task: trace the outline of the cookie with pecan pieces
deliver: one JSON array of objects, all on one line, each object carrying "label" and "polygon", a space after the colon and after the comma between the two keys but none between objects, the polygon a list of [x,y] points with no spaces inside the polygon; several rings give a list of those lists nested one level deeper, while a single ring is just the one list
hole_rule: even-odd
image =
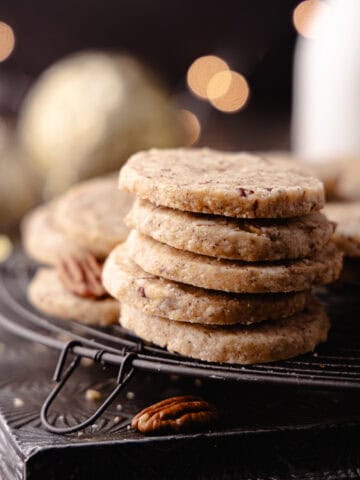
[{"label": "cookie with pecan pieces", "polygon": [[57,271],[52,268],[40,268],[35,275],[28,287],[28,299],[37,309],[48,315],[55,316],[60,318],[76,320],[85,324],[94,325],[109,325],[114,323],[118,320],[119,314],[119,302],[109,297],[102,297],[98,299],[94,297],[84,297],[71,292],[65,287],[60,279]]},{"label": "cookie with pecan pieces", "polygon": [[330,323],[322,306],[315,299],[310,301],[304,311],[288,318],[247,326],[240,325],[220,326],[193,324],[175,321],[155,316],[147,315],[127,304],[122,304],[122,311],[120,322],[122,326],[132,331],[142,339],[182,355],[210,362],[223,362],[243,364],[252,364],[282,360],[313,351],[319,343],[326,341]]},{"label": "cookie with pecan pieces", "polygon": [[191,213],[154,205],[149,202],[137,200],[125,220],[128,226],[158,241],[179,249],[213,257],[251,261],[294,259],[309,256],[322,249],[329,240],[334,230],[334,226],[321,212],[315,212],[305,216],[286,219],[260,219],[252,220]]},{"label": "cookie with pecan pieces", "polygon": [[120,172],[120,188],[135,194],[140,198],[155,204],[185,211],[245,218],[267,218],[290,217],[305,215],[322,208],[324,204],[324,190],[322,182],[303,170],[300,166],[291,161],[246,153],[237,153],[217,151],[208,149],[153,149],[148,151],[140,152],[131,157]]},{"label": "cookie with pecan pieces", "polygon": [[207,289],[238,293],[274,293],[309,290],[313,285],[326,284],[333,282],[339,277],[342,266],[342,253],[331,241],[319,252],[308,258],[278,262],[249,262],[221,259],[192,253],[177,249],[156,241],[133,230],[125,243],[129,249],[129,256],[146,272],[174,281]]},{"label": "cookie with pecan pieces", "polygon": [[110,294],[122,302],[128,303],[145,313],[185,322],[205,324],[216,324],[221,325],[239,323],[248,325],[253,323],[290,316],[302,310],[309,295],[307,291],[273,294],[232,294],[198,288],[172,281],[147,273],[134,263],[129,257],[127,247],[123,244],[116,247],[105,262],[102,276],[104,286]]}]

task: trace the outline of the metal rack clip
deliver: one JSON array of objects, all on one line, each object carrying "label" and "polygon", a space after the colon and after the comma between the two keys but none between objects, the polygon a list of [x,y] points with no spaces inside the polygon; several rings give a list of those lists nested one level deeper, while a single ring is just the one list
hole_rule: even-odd
[{"label": "metal rack clip", "polygon": [[[133,359],[137,356],[137,352],[124,352],[122,361],[120,365],[117,377],[117,385],[107,398],[91,416],[82,422],[68,427],[58,427],[50,423],[48,413],[51,406],[71,375],[77,367],[82,356],[74,353],[74,357],[64,372],[64,369],[67,357],[71,350],[76,346],[82,346],[80,341],[71,341],[66,344],[59,357],[54,373],[53,379],[56,384],[44,402],[40,415],[42,423],[46,429],[53,433],[62,434],[72,433],[81,430],[94,423],[97,418],[99,418],[112,402],[116,396],[131,378],[134,372],[134,368],[132,365]],[[100,362],[103,354],[107,352],[100,350],[94,355],[94,359]]]}]

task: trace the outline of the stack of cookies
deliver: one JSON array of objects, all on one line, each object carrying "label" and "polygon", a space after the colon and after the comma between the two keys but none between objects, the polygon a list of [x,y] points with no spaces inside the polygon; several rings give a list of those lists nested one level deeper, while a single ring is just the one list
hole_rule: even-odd
[{"label": "stack of cookies", "polygon": [[45,266],[38,269],[28,288],[28,296],[31,303],[40,310],[49,315],[77,320],[89,324],[109,325],[117,321],[119,314],[119,304],[106,293],[101,282],[101,274],[103,261],[115,245],[127,238],[128,230],[122,219],[129,209],[132,202],[131,196],[117,189],[117,178],[113,176],[86,181],[74,186],[64,194],[47,204],[39,207],[29,213],[25,218],[22,225],[23,243],[28,255]]},{"label": "stack of cookies", "polygon": [[311,295],[311,286],[333,282],[340,274],[343,256],[330,240],[334,227],[319,210],[324,206],[323,183],[305,173],[292,162],[242,153],[229,153],[206,150],[179,150],[153,150],[136,154],[129,160],[120,173],[120,188],[136,194],[137,199],[125,221],[132,229],[126,242],[113,250],[104,265],[103,282],[108,292],[122,302],[120,323],[141,338],[186,356],[208,361],[248,364],[283,359],[311,351],[328,336],[329,322],[321,306]]}]

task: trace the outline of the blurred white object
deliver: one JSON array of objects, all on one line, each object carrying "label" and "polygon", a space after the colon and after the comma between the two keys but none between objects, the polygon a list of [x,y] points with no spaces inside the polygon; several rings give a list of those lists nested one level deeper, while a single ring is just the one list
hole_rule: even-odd
[{"label": "blurred white object", "polygon": [[333,0],[325,3],[326,8],[319,8],[310,24],[313,38],[307,39],[299,37],[295,57],[294,80],[294,97],[292,135],[294,154],[300,158],[316,163],[324,163],[328,161],[360,156],[360,0]]},{"label": "blurred white object", "polygon": [[155,147],[174,147],[184,143],[181,126],[169,96],[157,79],[140,63],[131,57],[115,53],[96,51],[73,54],[57,62],[43,73],[28,94],[21,112],[19,126],[20,139],[24,148],[28,153],[33,167],[44,177],[46,192],[50,197],[61,192],[79,180],[102,174],[119,168],[129,155],[140,149]]}]

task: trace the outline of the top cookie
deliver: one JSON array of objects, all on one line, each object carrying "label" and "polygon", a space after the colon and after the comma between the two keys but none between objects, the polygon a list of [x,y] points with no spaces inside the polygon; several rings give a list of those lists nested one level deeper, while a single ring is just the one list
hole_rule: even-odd
[{"label": "top cookie", "polygon": [[42,263],[49,264],[56,264],[61,256],[67,253],[77,254],[84,250],[88,250],[100,259],[105,258],[114,246],[126,239],[128,230],[123,220],[131,205],[132,201],[131,196],[124,192],[120,192],[117,187],[116,177],[100,178],[84,182],[73,187],[67,192],[48,204],[32,210],[24,219],[22,223],[22,238],[25,249],[29,256]]},{"label": "top cookie", "polygon": [[106,257],[113,247],[127,238],[128,230],[123,221],[124,216],[128,211],[132,203],[132,197],[124,192],[118,192],[116,177],[109,177],[91,180],[77,185],[68,190],[62,198],[57,201],[53,211],[53,219],[56,226],[78,245],[90,251],[100,258]]},{"label": "top cookie", "polygon": [[233,153],[201,149],[183,149],[161,150],[154,149],[144,152],[140,152],[132,156],[121,170],[119,183],[120,188],[131,192],[157,205],[165,206],[185,211],[216,214],[226,216],[249,218],[266,218],[289,217],[304,215],[322,208],[324,204],[324,189],[321,181],[304,172],[297,165],[290,161],[245,153]]}]

